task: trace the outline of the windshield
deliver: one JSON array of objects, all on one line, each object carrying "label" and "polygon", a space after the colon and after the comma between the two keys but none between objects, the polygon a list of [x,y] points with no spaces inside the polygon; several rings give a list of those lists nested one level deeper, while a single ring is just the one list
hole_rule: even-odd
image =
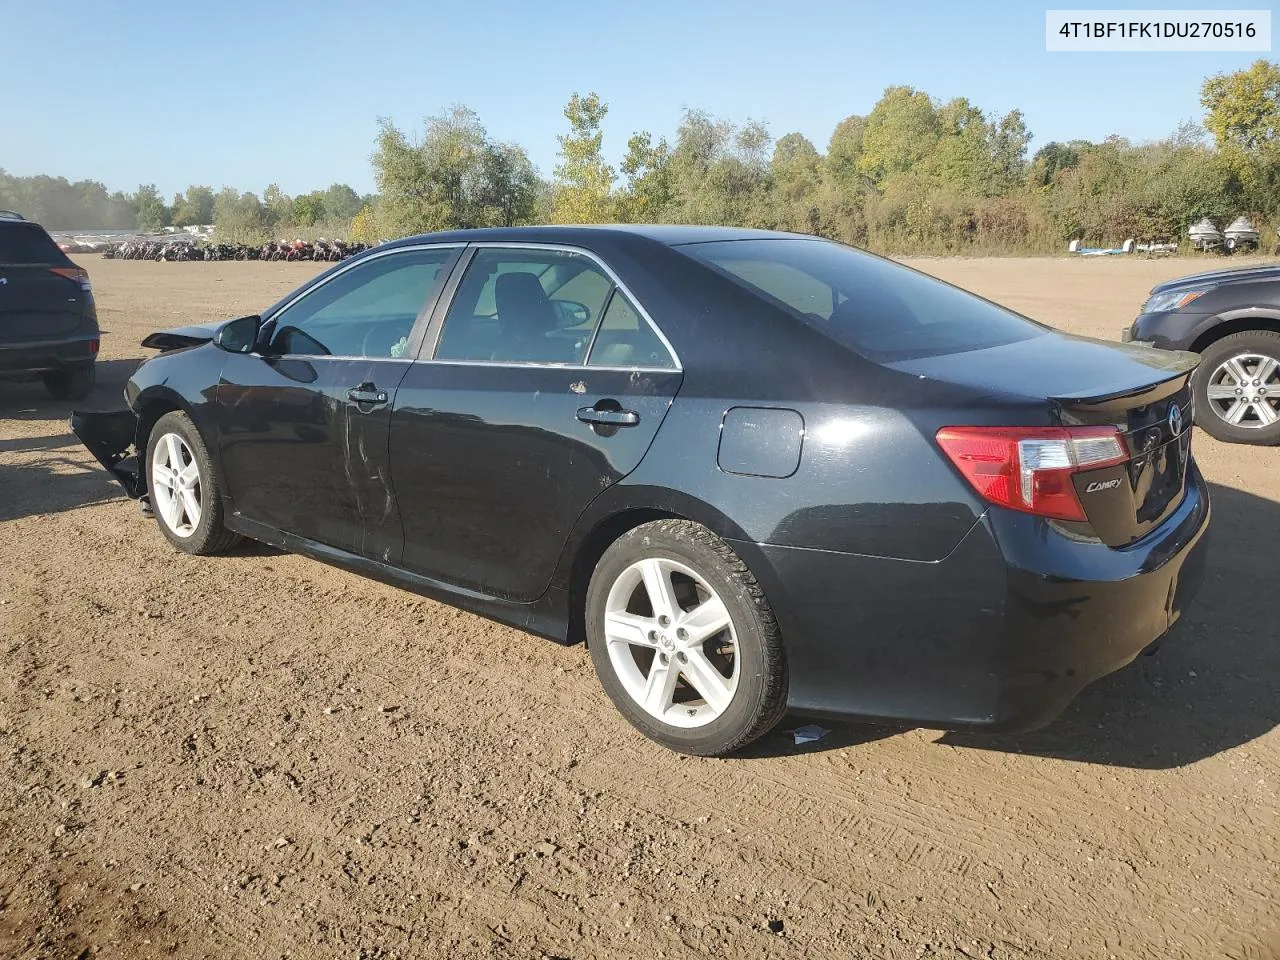
[{"label": "windshield", "polygon": [[1035,337],[1047,331],[1041,325],[972,294],[890,261],[830,241],[780,238],[705,242],[679,246],[680,251],[713,267],[845,345],[870,358],[886,362],[993,347]]}]

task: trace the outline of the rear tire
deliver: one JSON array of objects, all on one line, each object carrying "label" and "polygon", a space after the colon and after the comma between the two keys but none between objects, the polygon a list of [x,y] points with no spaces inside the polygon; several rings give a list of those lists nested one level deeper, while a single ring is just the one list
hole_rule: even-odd
[{"label": "rear tire", "polygon": [[158,525],[171,544],[181,551],[191,554],[208,555],[225,551],[239,543],[243,537],[225,528],[222,496],[207,448],[194,424],[184,412],[172,411],[159,418],[152,429],[147,445],[146,462],[147,485],[150,503]]},{"label": "rear tire", "polygon": [[645,736],[678,752],[705,756],[730,754],[770,731],[786,713],[788,672],[780,631],[761,586],[738,555],[707,528],[685,520],[661,520],[639,526],[620,537],[605,552],[592,575],[586,598],[586,622],[590,654],[603,688],[623,716]]},{"label": "rear tire", "polygon": [[1209,345],[1203,352],[1193,382],[1197,424],[1212,436],[1225,442],[1265,445],[1280,445],[1280,333],[1267,330],[1252,330],[1229,335]]},{"label": "rear tire", "polygon": [[91,363],[84,366],[48,372],[41,376],[47,392],[54,400],[77,400],[85,398],[92,390],[96,381],[95,366]]}]

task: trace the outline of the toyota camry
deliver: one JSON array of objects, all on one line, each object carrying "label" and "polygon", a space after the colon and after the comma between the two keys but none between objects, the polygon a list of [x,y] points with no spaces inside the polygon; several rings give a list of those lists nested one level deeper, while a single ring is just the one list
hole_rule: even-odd
[{"label": "toyota camry", "polygon": [[951,728],[1025,729],[1051,721],[1083,687],[1153,647],[1181,615],[1200,581],[1211,506],[1191,451],[1193,354],[1072,337],[891,261],[812,237],[722,227],[515,227],[425,235],[389,243],[333,267],[257,315],[154,333],[143,344],[160,352],[139,367],[126,387],[127,410],[72,415],[73,430],[182,552],[208,555],[248,538],[296,551],[563,642],[585,641],[606,695],[643,734],[684,753],[728,754],[771,729],[785,712]]}]

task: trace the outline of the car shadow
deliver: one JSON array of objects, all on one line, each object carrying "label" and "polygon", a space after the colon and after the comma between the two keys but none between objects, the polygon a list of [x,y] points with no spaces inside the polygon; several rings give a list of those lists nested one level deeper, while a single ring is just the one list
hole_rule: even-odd
[{"label": "car shadow", "polygon": [[[1192,764],[1266,735],[1280,723],[1280,646],[1274,624],[1280,623],[1280,590],[1275,589],[1275,571],[1280,568],[1280,503],[1217,484],[1210,484],[1213,513],[1205,580],[1198,596],[1158,650],[1086,688],[1058,719],[1043,729],[1021,734],[990,734],[977,731],[942,732],[934,742],[964,749],[995,751],[1139,769],[1170,769]],[[815,721],[830,731],[816,742],[795,745],[792,730],[808,721],[790,715],[777,730],[742,752],[744,758],[774,757],[854,747],[898,734],[909,728]]]},{"label": "car shadow", "polygon": [[74,435],[69,432],[63,434],[0,440],[0,456],[6,457],[0,467],[0,522],[66,511],[124,498],[123,492],[114,479],[83,451]]},{"label": "car shadow", "polygon": [[[0,522],[76,509],[124,497],[118,485],[82,447],[67,425],[72,409],[95,410],[117,409],[124,406],[123,387],[141,360],[100,360],[96,365],[96,383],[89,396],[79,400],[57,401],[49,398],[41,382],[0,380],[0,492]],[[63,432],[38,436],[4,436],[3,423],[55,421],[63,425]]]},{"label": "car shadow", "polygon": [[124,407],[123,389],[127,381],[140,363],[141,359],[98,360],[95,366],[96,385],[88,396],[80,400],[57,401],[50,398],[40,380],[12,380],[0,379],[0,421],[60,420],[66,422],[72,409],[95,410],[119,409]]}]

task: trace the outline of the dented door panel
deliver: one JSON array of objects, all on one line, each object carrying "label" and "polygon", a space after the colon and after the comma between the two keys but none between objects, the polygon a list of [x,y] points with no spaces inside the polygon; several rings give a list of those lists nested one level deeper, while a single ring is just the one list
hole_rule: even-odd
[{"label": "dented door panel", "polygon": [[[392,397],[409,361],[231,355],[225,365],[217,396],[220,459],[236,514],[283,531],[384,562],[397,563],[403,538],[390,478],[387,439]],[[382,402],[359,402],[350,395],[364,385],[372,388],[371,396],[386,395]]]}]

